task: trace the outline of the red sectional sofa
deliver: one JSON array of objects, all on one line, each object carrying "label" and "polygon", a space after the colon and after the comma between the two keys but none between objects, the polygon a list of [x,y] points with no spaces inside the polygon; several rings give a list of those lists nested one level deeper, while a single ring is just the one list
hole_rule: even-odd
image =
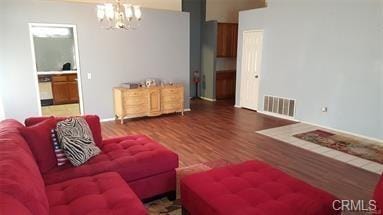
[{"label": "red sectional sofa", "polygon": [[[14,120],[5,120],[0,123],[0,214],[90,214],[128,214],[133,215],[146,214],[146,210],[140,200],[144,201],[157,196],[166,195],[175,199],[176,181],[176,175],[175,170],[178,166],[178,156],[164,147],[145,136],[139,135],[114,138],[102,141],[100,124],[98,116],[85,116],[86,120],[91,128],[96,144],[102,150],[101,154],[92,158],[82,166],[74,167],[70,164],[60,167],[53,168],[43,174],[41,173],[31,150],[26,141],[17,130],[24,125]],[[31,126],[47,118],[28,118],[24,124]]]}]

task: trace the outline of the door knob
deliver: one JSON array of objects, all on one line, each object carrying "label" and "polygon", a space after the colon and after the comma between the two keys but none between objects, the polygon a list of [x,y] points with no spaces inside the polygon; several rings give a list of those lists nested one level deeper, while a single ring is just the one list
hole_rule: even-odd
[{"label": "door knob", "polygon": [[259,76],[257,75],[255,75],[256,80]]}]

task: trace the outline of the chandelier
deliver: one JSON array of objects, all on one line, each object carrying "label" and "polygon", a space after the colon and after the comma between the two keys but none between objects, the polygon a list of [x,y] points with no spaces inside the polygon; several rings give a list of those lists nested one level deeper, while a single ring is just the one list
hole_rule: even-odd
[{"label": "chandelier", "polygon": [[99,21],[105,28],[110,29],[124,29],[128,30],[131,29],[135,29],[138,25],[139,21],[141,20],[142,14],[141,9],[139,5],[126,4],[122,4],[120,0],[116,0],[115,4],[111,3],[106,3],[101,5],[97,5],[97,17]]}]

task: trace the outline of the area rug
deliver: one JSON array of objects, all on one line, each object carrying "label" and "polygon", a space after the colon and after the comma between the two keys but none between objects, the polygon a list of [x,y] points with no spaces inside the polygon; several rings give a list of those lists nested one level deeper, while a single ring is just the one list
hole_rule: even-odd
[{"label": "area rug", "polygon": [[376,162],[383,164],[383,147],[377,144],[369,143],[358,140],[345,136],[331,133],[326,131],[320,130],[311,131],[294,135],[293,136],[303,140],[307,141],[323,146],[347,153],[361,158]]},{"label": "area rug", "polygon": [[182,215],[182,208],[180,198],[180,193],[179,189],[180,179],[185,176],[195,173],[201,172],[209,170],[213,168],[221,167],[225,166],[229,164],[229,162],[225,160],[214,160],[216,161],[211,161],[203,163],[196,164],[185,167],[179,168],[176,170],[177,174],[177,199],[174,201],[170,201],[165,197],[145,204],[149,215]]}]

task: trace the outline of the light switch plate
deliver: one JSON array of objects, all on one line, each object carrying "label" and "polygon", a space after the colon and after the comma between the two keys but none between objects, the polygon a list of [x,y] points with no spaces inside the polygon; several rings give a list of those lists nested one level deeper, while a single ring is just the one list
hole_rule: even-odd
[{"label": "light switch plate", "polygon": [[87,73],[87,79],[90,80],[92,79],[92,74],[91,73]]}]

